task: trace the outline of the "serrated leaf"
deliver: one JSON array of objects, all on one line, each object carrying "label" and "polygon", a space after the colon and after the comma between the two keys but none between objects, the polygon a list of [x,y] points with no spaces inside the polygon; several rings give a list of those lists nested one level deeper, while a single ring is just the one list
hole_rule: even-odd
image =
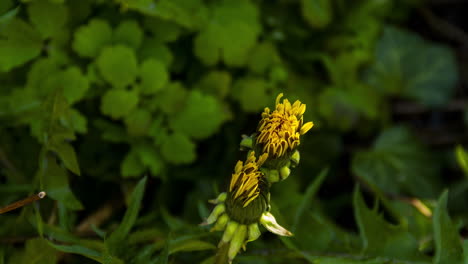
[{"label": "serrated leaf", "polygon": [[137,105],[139,100],[138,93],[134,90],[130,90],[110,89],[103,95],[101,105],[101,111],[102,113],[111,117],[114,119],[118,119],[124,117],[130,113]]},{"label": "serrated leaf", "polygon": [[424,260],[424,258],[418,250],[418,241],[402,226],[398,226],[388,223],[377,211],[379,207],[375,206],[374,209],[370,209],[366,206],[359,188],[356,188],[354,193],[353,204],[355,216],[363,244],[363,253],[370,256],[379,256],[403,260]]},{"label": "serrated leaf", "polygon": [[174,130],[182,133],[196,139],[202,139],[210,136],[217,131],[225,119],[222,107],[219,101],[215,98],[209,95],[206,95],[196,90],[192,90],[188,96],[184,108],[180,112],[170,119],[170,125]]},{"label": "serrated leaf", "polygon": [[214,7],[211,22],[196,36],[194,44],[194,53],[204,64],[209,66],[217,64],[221,59],[227,66],[241,66],[246,63],[251,48],[253,48],[260,32],[260,25],[258,19],[258,12],[257,7],[248,1],[243,1],[225,0]]},{"label": "serrated leaf", "polygon": [[139,75],[141,79],[140,92],[143,94],[154,94],[161,90],[169,81],[169,74],[165,64],[157,60],[151,58],[144,61],[140,67],[139,71]]},{"label": "serrated leaf", "polygon": [[40,167],[39,172],[41,176],[43,183],[44,189],[49,197],[53,199],[61,202],[68,208],[74,210],[79,210],[83,208],[81,203],[73,194],[69,186],[68,176],[65,169],[59,166],[54,158],[49,154],[45,154],[40,160]]},{"label": "serrated leaf", "polygon": [[161,148],[161,154],[165,160],[171,163],[176,164],[186,164],[190,163],[194,161],[196,157],[195,148],[195,144],[185,135],[181,133],[176,132],[167,136],[162,143]]},{"label": "serrated leaf", "polygon": [[116,46],[105,47],[102,51],[97,60],[97,65],[104,79],[115,87],[122,88],[134,82],[138,71],[137,65],[137,61],[133,50],[125,46],[119,45],[114,45]]},{"label": "serrated leaf", "polygon": [[434,260],[434,264],[462,264],[464,261],[463,249],[458,232],[456,227],[451,220],[449,216],[447,211],[447,207],[448,191],[444,191],[440,197],[434,212],[434,219],[433,217],[434,224],[434,237],[435,241],[436,249]]},{"label": "serrated leaf", "polygon": [[403,127],[393,127],[383,131],[374,143],[373,148],[367,151],[357,152],[353,158],[352,165],[352,172],[368,184],[386,193],[397,194],[408,194],[419,197],[433,197],[436,192],[436,180],[435,176],[438,168],[437,163],[424,147],[412,136],[408,130]]},{"label": "serrated leaf", "polygon": [[140,27],[136,21],[132,20],[126,20],[121,22],[115,30],[114,33],[114,42],[119,44],[123,44],[128,46],[134,49],[138,49],[142,41],[143,37],[143,33]]},{"label": "serrated leaf", "polygon": [[73,48],[80,56],[85,57],[93,58],[99,55],[100,52],[103,47],[111,43],[112,39],[112,29],[107,21],[99,19],[93,19],[86,25],[82,26],[78,28],[74,35],[74,40],[72,46]]},{"label": "serrated leaf", "polygon": [[55,4],[45,0],[38,1],[34,1],[28,5],[28,12],[30,20],[41,34],[44,39],[54,36],[62,31],[64,26],[67,21],[68,13],[67,6],[62,4]]},{"label": "serrated leaf", "polygon": [[4,29],[0,30],[0,72],[6,72],[31,60],[40,54],[42,47],[42,43],[41,36],[28,24],[22,20],[15,18],[8,22]]},{"label": "serrated leaf", "polygon": [[123,248],[125,239],[129,233],[133,226],[138,216],[145,189],[147,179],[146,177],[138,182],[131,195],[129,205],[127,210],[122,221],[114,232],[112,232],[106,241],[106,246],[107,244],[109,250],[113,255],[117,255],[118,251]]},{"label": "serrated leaf", "polygon": [[384,28],[382,36],[378,42],[375,53],[376,61],[370,68],[366,77],[368,83],[384,93],[391,95],[400,95],[414,99],[428,106],[439,106],[448,102],[452,96],[458,79],[458,72],[454,55],[451,49],[442,45],[428,42],[413,33],[389,26]]},{"label": "serrated leaf", "polygon": [[301,8],[302,14],[305,19],[311,27],[316,28],[323,28],[327,26],[331,22],[332,18],[332,5],[331,1],[327,0],[301,0]]}]

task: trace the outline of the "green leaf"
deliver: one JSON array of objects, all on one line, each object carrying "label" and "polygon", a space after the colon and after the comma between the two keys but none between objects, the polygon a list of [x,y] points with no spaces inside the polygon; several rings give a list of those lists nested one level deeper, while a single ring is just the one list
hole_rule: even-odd
[{"label": "green leaf", "polygon": [[107,45],[111,43],[112,39],[112,29],[108,23],[109,22],[99,19],[92,19],[87,25],[79,27],[74,35],[74,40],[72,46],[73,48],[80,56],[85,57],[93,58],[98,56],[102,48]]},{"label": "green leaf", "polygon": [[0,72],[6,72],[31,60],[40,54],[42,47],[42,41],[40,35],[27,23],[20,19],[12,19],[4,29],[0,30]]},{"label": "green leaf", "polygon": [[434,196],[437,193],[436,188],[437,184],[436,177],[438,169],[437,163],[425,148],[412,136],[408,130],[403,127],[395,127],[384,130],[374,143],[371,150],[357,152],[353,158],[352,165],[352,172],[367,184],[385,193],[396,194],[400,195],[405,194],[409,194],[413,196],[429,198]]},{"label": "green leaf", "polygon": [[258,44],[254,47],[248,60],[248,66],[251,71],[257,74],[262,74],[266,72],[271,66],[280,62],[280,58],[275,46],[270,42],[263,42]]},{"label": "green leaf", "polygon": [[468,154],[461,145],[457,145],[455,152],[458,164],[462,169],[464,172],[465,176],[467,176],[468,178]]},{"label": "green leaf", "polygon": [[196,86],[200,90],[207,94],[209,94],[219,98],[224,98],[228,95],[232,80],[230,73],[226,71],[211,71],[204,75]]},{"label": "green leaf", "polygon": [[137,154],[143,165],[149,168],[152,176],[155,177],[160,176],[162,171],[164,167],[164,163],[162,159],[155,146],[150,144],[140,144],[136,146],[135,150]]},{"label": "green leaf", "polygon": [[7,11],[12,5],[13,4],[9,1],[11,0],[8,0],[0,2],[0,30],[1,30],[6,26],[15,18],[18,13],[20,9],[20,7],[19,6],[7,12]]},{"label": "green leaf", "polygon": [[404,226],[399,226],[393,225],[385,221],[382,215],[379,216],[377,204],[373,209],[369,209],[365,203],[359,188],[356,188],[354,194],[353,202],[355,218],[359,229],[363,244],[363,254],[371,256],[379,256],[403,260],[424,260],[423,256],[418,250],[418,242],[408,231]]},{"label": "green leaf", "polygon": [[140,158],[136,149],[132,148],[127,154],[121,164],[121,173],[124,178],[137,177],[141,176],[145,171],[145,167]]},{"label": "green leaf", "polygon": [[43,0],[39,1],[34,1],[28,5],[28,12],[30,20],[41,34],[44,40],[45,39],[52,37],[64,30],[65,23],[67,22],[68,13],[67,6],[63,4],[56,4],[49,1]]},{"label": "green leaf", "polygon": [[145,177],[141,180],[140,180],[134,189],[130,197],[129,206],[126,212],[122,221],[114,232],[112,232],[106,241],[109,251],[114,255],[116,255],[118,251],[124,247],[125,238],[127,237],[133,226],[138,216],[145,189],[147,178]]},{"label": "green leaf", "polygon": [[138,71],[136,58],[133,50],[125,46],[119,45],[115,45],[103,49],[97,60],[97,65],[104,79],[115,87],[122,88],[133,83],[136,77]]},{"label": "green leaf", "polygon": [[151,113],[145,109],[141,109],[139,108],[134,110],[129,114],[128,114],[124,120],[125,123],[127,128],[127,132],[132,136],[142,136],[147,134],[150,125],[152,120],[151,119]]},{"label": "green leaf", "polygon": [[350,129],[358,124],[364,118],[374,120],[378,117],[382,106],[379,102],[381,101],[376,92],[368,86],[360,83],[348,83],[349,87],[345,88],[336,86],[326,87],[319,95],[319,113],[333,126],[345,131]]},{"label": "green leaf", "polygon": [[48,197],[61,202],[68,208],[74,210],[80,210],[84,208],[78,199],[74,196],[69,186],[68,176],[65,169],[59,166],[54,158],[49,154],[44,154],[44,156],[40,158],[40,170],[39,168],[40,177],[43,182],[44,189],[47,193]]},{"label": "green leaf", "polygon": [[143,37],[143,33],[140,27],[136,21],[130,20],[123,20],[118,26],[115,30],[114,33],[114,42],[119,44],[123,44],[129,46],[129,47],[134,49],[138,49],[142,41]]},{"label": "green leaf", "polygon": [[200,91],[192,90],[187,98],[185,106],[180,112],[170,119],[170,126],[175,130],[196,139],[203,139],[208,137],[215,133],[219,129],[225,118],[222,107],[217,99],[209,95],[202,94]]},{"label": "green leaf", "polygon": [[295,233],[296,229],[300,226],[299,224],[304,214],[310,209],[311,203],[323,182],[328,173],[328,168],[324,169],[320,172],[320,173],[314,180],[307,188],[303,196],[302,200],[297,209],[295,214],[294,223],[292,227],[292,232]]},{"label": "green leaf", "polygon": [[198,35],[195,39],[194,46],[194,53],[204,64],[209,66],[217,64],[221,59],[227,66],[242,66],[246,63],[250,51],[255,45],[261,28],[258,19],[258,13],[257,6],[248,1],[223,0],[220,4],[215,6],[213,10],[213,15],[210,22]]},{"label": "green leaf", "polygon": [[47,147],[51,150],[55,151],[58,155],[59,156],[61,161],[64,163],[65,167],[77,175],[80,175],[80,171],[75,151],[73,147],[67,142],[58,142],[54,141]]},{"label": "green leaf", "polygon": [[87,118],[78,111],[74,109],[70,109],[70,113],[69,118],[68,118],[74,131],[84,134],[87,132]]},{"label": "green leaf", "polygon": [[113,256],[111,256],[106,252],[100,252],[94,249],[89,248],[85,246],[79,245],[81,244],[67,245],[61,245],[55,244],[51,242],[48,242],[50,246],[60,251],[67,253],[80,255],[96,261],[99,263],[106,264],[121,264],[125,263],[121,260]]},{"label": "green leaf", "polygon": [[172,116],[180,111],[184,106],[187,96],[188,92],[186,88],[179,82],[171,82],[165,87],[158,96],[154,98],[154,101],[153,105],[158,108],[164,113],[170,116]]},{"label": "green leaf", "polygon": [[[266,106],[270,104],[274,99],[270,93],[269,88],[267,82],[263,79],[252,77],[246,77],[248,78],[238,79],[233,86],[232,91],[232,96],[239,101],[243,110],[247,112],[257,112],[262,110]],[[256,89],[252,89],[253,86]]]},{"label": "green leaf", "polygon": [[439,106],[448,102],[452,96],[458,79],[458,72],[454,55],[451,49],[442,45],[429,42],[412,33],[390,26],[385,27],[382,36],[378,42],[375,53],[376,61],[370,68],[366,77],[368,83],[386,94],[395,95],[401,95],[405,97],[414,99],[428,106]]},{"label": "green leaf", "polygon": [[145,28],[149,30],[153,35],[154,38],[164,43],[176,41],[180,36],[183,32],[183,28],[177,24],[173,22],[155,17],[146,17],[144,22]]},{"label": "green leaf", "polygon": [[332,5],[331,1],[327,0],[301,0],[301,7],[302,14],[304,18],[312,28],[323,28],[327,26],[332,20]]},{"label": "green leaf", "polygon": [[171,51],[166,44],[155,38],[147,37],[143,41],[143,43],[139,51],[138,58],[142,61],[152,58],[163,63],[166,67],[170,67],[174,59]]},{"label": "green leaf", "polygon": [[456,227],[451,220],[449,216],[447,211],[447,207],[448,191],[444,191],[440,197],[434,212],[433,220],[434,222],[434,236],[436,248],[436,251],[434,259],[434,264],[461,264],[464,262],[463,249],[458,232]]},{"label": "green leaf", "polygon": [[186,164],[190,163],[194,161],[196,157],[195,148],[195,144],[185,135],[177,132],[167,136],[162,143],[161,148],[161,154],[165,160],[171,163],[176,164]]},{"label": "green leaf", "polygon": [[[46,79],[43,84],[47,89],[52,91],[57,89],[61,89],[65,98],[66,98],[69,104],[72,104],[77,102],[84,98],[85,95],[89,88],[89,84],[87,78],[83,75],[78,67],[70,67],[63,71],[57,72],[53,75]],[[43,89],[45,88],[41,87]]]},{"label": "green leaf", "polygon": [[[144,5],[143,3],[141,4],[147,8],[140,8],[141,11],[149,11],[149,13],[162,19],[174,22],[179,25],[187,28],[193,30],[198,29],[204,25],[207,19],[207,15],[208,11],[204,5],[202,0],[160,0],[157,4],[157,8],[154,8],[154,5],[148,4]],[[153,9],[149,8],[153,5]],[[145,2],[144,0],[139,2]]]},{"label": "green leaf", "polygon": [[171,255],[178,252],[188,252],[195,251],[212,250],[217,248],[216,246],[208,242],[207,242],[200,240],[194,239],[190,239],[188,240],[176,241],[172,241],[169,253]]},{"label": "green leaf", "polygon": [[165,64],[157,60],[151,58],[144,61],[140,67],[139,71],[139,75],[141,79],[140,92],[143,94],[154,94],[161,90],[169,81],[169,74]]},{"label": "green leaf", "polygon": [[124,117],[130,113],[137,105],[139,100],[138,93],[134,90],[130,90],[110,89],[103,95],[101,105],[101,111],[102,113],[111,117],[114,119],[118,119]]},{"label": "green leaf", "polygon": [[55,249],[50,246],[45,239],[41,238],[33,238],[35,239],[30,239],[26,241],[25,250],[20,254],[16,254],[9,259],[9,263],[14,263],[43,264],[52,264],[57,263],[57,253]]}]

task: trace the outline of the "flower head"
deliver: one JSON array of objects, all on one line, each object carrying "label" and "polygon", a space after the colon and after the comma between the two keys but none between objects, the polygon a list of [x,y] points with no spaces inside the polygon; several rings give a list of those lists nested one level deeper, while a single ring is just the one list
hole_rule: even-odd
[{"label": "flower head", "polygon": [[258,223],[262,224],[270,231],[276,234],[284,236],[291,236],[292,234],[277,223],[273,215],[268,211],[269,205],[269,198],[268,185],[266,181],[266,177],[260,169],[267,158],[269,154],[264,153],[257,159],[254,151],[250,151],[245,162],[239,161],[236,165],[229,186],[228,192],[220,194],[213,202],[217,204],[204,224],[214,224],[212,231],[225,231],[218,247],[227,246],[227,257],[230,263],[240,250],[245,247],[248,242],[256,240],[260,235]]},{"label": "flower head", "polygon": [[262,184],[263,178],[262,172],[259,169],[268,157],[267,153],[262,155],[256,161],[255,152],[251,151],[249,154],[245,164],[241,161],[238,161],[235,167],[235,170],[232,176],[229,188],[230,195],[233,202],[240,203],[242,207],[246,207],[254,200],[260,195],[260,185]]},{"label": "flower head", "polygon": [[281,92],[276,99],[276,103],[275,110],[271,112],[269,108],[265,108],[257,130],[257,135],[255,144],[258,145],[263,153],[268,153],[269,157],[273,158],[278,158],[282,157],[286,154],[291,154],[300,143],[300,136],[304,134],[313,127],[313,123],[311,122],[303,123],[303,115],[306,109],[306,105],[297,100],[292,105],[286,98],[280,104],[280,101],[283,95]]}]

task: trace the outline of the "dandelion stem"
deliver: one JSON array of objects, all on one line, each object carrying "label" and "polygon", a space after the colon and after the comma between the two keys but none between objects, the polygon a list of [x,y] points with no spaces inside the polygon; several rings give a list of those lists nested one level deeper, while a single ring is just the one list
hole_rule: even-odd
[{"label": "dandelion stem", "polygon": [[226,242],[228,243],[222,243],[218,248],[218,250],[215,257],[215,261],[214,264],[229,264],[228,252],[229,250],[230,242]]}]

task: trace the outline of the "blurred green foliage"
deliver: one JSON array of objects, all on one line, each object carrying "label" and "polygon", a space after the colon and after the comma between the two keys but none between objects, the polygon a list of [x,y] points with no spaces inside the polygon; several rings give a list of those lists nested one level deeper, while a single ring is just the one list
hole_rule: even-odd
[{"label": "blurred green foliage", "polygon": [[[419,139],[412,124],[394,117],[394,100],[414,103],[435,112],[445,107],[454,97],[458,74],[454,51],[447,46],[424,38],[404,26],[411,11],[423,4],[419,1],[385,0],[287,0],[271,1],[249,0],[1,0],[0,10],[0,207],[40,190],[47,191],[48,197],[39,203],[0,216],[0,263],[212,263],[220,235],[198,225],[212,208],[206,203],[224,189],[237,160],[244,157],[237,154],[241,135],[254,132],[263,107],[272,106],[277,93],[282,92],[291,100],[299,99],[308,106],[304,119],[316,123],[301,145],[301,164],[286,181],[274,186],[272,193],[273,210],[280,223],[297,234],[291,238],[279,238],[265,234],[235,260],[239,263],[313,263],[317,264],[398,263],[468,263],[468,241],[459,234],[467,231],[468,156],[462,146],[437,148]],[[434,214],[424,216],[425,208]]]}]

